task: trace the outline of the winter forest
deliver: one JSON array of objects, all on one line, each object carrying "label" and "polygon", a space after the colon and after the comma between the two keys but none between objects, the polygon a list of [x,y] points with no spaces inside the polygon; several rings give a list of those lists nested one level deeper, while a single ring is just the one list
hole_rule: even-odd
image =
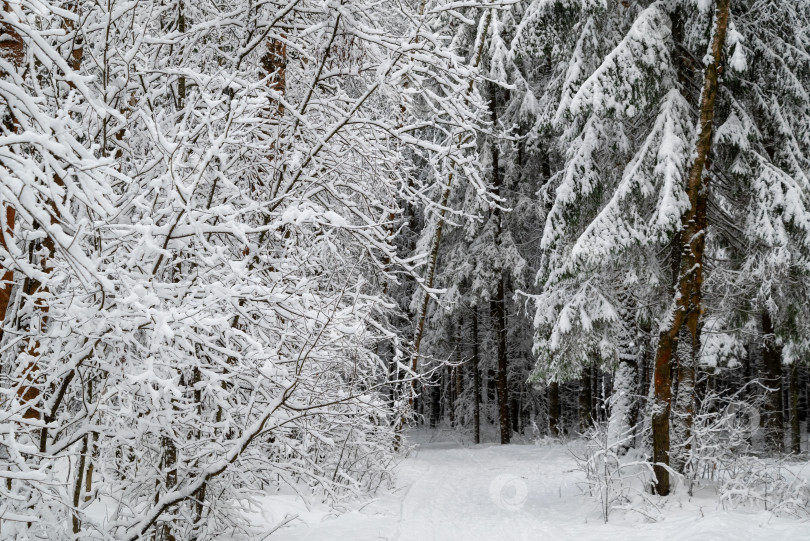
[{"label": "winter forest", "polygon": [[0,540],[290,541],[616,539],[808,539],[810,483],[810,0],[0,0]]}]

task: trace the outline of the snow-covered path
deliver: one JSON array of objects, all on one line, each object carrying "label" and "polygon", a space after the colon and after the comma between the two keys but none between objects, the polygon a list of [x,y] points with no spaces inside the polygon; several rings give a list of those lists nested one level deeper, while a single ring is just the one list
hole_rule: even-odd
[{"label": "snow-covered path", "polygon": [[[579,492],[574,483],[571,458],[558,451],[525,445],[511,446],[506,454],[500,445],[479,446],[475,448],[464,448],[455,443],[420,444],[414,457],[404,465],[402,476],[410,478],[410,484],[402,500],[397,532],[391,539],[408,540],[509,540],[528,539],[529,531],[553,534],[557,529],[551,521],[565,506],[563,495],[574,496]],[[538,459],[543,459],[544,467],[538,469]]]},{"label": "snow-covered path", "polygon": [[636,514],[613,513],[610,524],[603,524],[595,503],[582,495],[577,483],[582,477],[566,445],[492,445],[466,446],[456,442],[430,442],[434,435],[419,434],[423,441],[400,466],[398,488],[357,510],[337,516],[328,514],[325,509],[305,510],[280,496],[268,498],[262,516],[269,523],[278,523],[286,514],[297,513],[300,517],[269,537],[270,541],[535,541],[575,539],[579,541],[618,539],[630,541],[669,540],[697,541],[718,540],[810,540],[810,525],[792,520],[772,519],[767,512],[724,511],[718,508],[713,498],[672,497],[667,501],[666,519],[651,524]]}]

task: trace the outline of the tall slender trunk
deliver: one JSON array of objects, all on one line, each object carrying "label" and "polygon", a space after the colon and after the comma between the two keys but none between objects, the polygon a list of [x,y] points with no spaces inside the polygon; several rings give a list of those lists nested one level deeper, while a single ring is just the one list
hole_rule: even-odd
[{"label": "tall slender trunk", "polygon": [[596,363],[593,363],[590,367],[590,376],[589,380],[591,387],[589,396],[591,403],[591,417],[592,423],[596,424],[601,420],[599,396],[599,378],[600,372]]},{"label": "tall slender trunk", "polygon": [[[177,449],[173,441],[168,437],[164,437],[163,441],[165,482],[166,493],[171,492],[176,486],[178,477],[177,460]],[[173,531],[171,522],[164,522],[162,526],[162,541],[176,541]]]},{"label": "tall slender trunk", "polygon": [[496,386],[498,397],[498,404],[501,445],[510,443],[511,429],[508,393],[506,335],[504,301],[504,282],[502,278],[498,282],[496,297],[491,304],[494,326],[497,344],[497,367]]},{"label": "tall slender trunk", "polygon": [[454,368],[451,366],[446,366],[446,385],[445,387],[446,409],[451,428],[455,425],[454,404]]},{"label": "tall slender trunk", "polygon": [[436,428],[440,419],[440,403],[442,391],[442,380],[441,376],[438,372],[434,377],[434,383],[430,388],[430,415],[429,424],[430,428]]},{"label": "tall slender trunk", "polygon": [[706,213],[709,180],[706,175],[711,147],[712,129],[718,84],[718,74],[728,25],[730,0],[717,0],[715,7],[716,24],[713,33],[709,63],[705,66],[703,88],[699,111],[698,136],[694,159],[689,171],[686,190],[690,206],[682,218],[682,248],[679,277],[668,327],[660,333],[655,359],[654,377],[655,387],[655,401],[652,419],[654,472],[656,477],[655,490],[660,495],[669,495],[670,434],[669,428],[671,405],[671,360],[683,327],[688,328],[692,358],[696,357],[699,351],[699,322],[702,310],[703,253],[705,245]]},{"label": "tall slender trunk", "polygon": [[[4,333],[4,324],[11,299],[14,275],[10,269],[5,269],[0,265],[0,343],[1,345]],[[3,212],[4,216],[0,216],[0,224],[0,246],[4,251],[8,252],[9,246],[13,241],[13,232],[16,210],[10,206],[4,206],[5,212]],[[1,45],[6,42],[0,42]]]},{"label": "tall slender trunk", "polygon": [[593,389],[591,379],[590,367],[585,367],[582,371],[580,383],[580,388],[578,398],[579,414],[580,432],[584,433],[593,425],[592,408],[592,399]]},{"label": "tall slender trunk", "polygon": [[461,425],[461,421],[457,407],[460,403],[463,388],[463,370],[461,340],[461,334],[463,325],[463,321],[460,317],[456,327],[454,339],[455,345],[455,363],[450,374],[451,378],[449,383],[451,391],[450,398],[451,421],[455,421],[455,425]]},{"label": "tall slender trunk", "polygon": [[614,380],[614,388],[609,398],[610,414],[608,425],[608,441],[610,445],[615,446],[619,454],[625,454],[630,448],[634,446],[633,435],[638,403],[637,388],[640,341],[636,320],[636,307],[635,302],[628,290],[621,290],[618,295],[619,303],[619,312],[622,325],[618,351],[619,363],[615,371]]},{"label": "tall slender trunk", "polygon": [[795,359],[790,368],[790,385],[789,389],[790,409],[791,439],[791,452],[797,454],[801,452],[801,438],[799,412],[799,376],[798,363]]},{"label": "tall slender trunk", "polygon": [[478,308],[473,306],[472,335],[472,343],[473,347],[472,358],[473,382],[474,390],[473,418],[474,428],[474,443],[480,444],[480,415],[481,393],[481,376],[479,366],[479,362],[480,358],[479,353],[478,313]]},{"label": "tall slender trunk", "polygon": [[766,310],[762,310],[761,321],[763,337],[762,354],[763,382],[766,388],[763,409],[762,421],[765,431],[767,447],[774,452],[780,452],[784,450],[783,394],[781,347],[776,343],[773,324],[770,315]]},{"label": "tall slender trunk", "polygon": [[553,382],[548,385],[547,394],[548,392],[548,418],[549,432],[551,436],[556,437],[560,436],[560,421],[561,411],[560,398],[559,383]]},{"label": "tall slender trunk", "polygon": [[[497,378],[496,385],[498,396],[500,434],[501,444],[509,444],[511,433],[507,375],[508,365],[506,341],[505,288],[504,269],[500,268],[495,270],[498,275],[496,287],[491,303],[491,308],[497,348]],[[492,174],[492,185],[496,196],[501,197],[502,179],[500,173],[499,147],[497,139],[493,138],[490,146]],[[497,110],[497,85],[490,83],[490,111],[493,128],[497,128],[498,121]],[[492,218],[495,222],[496,228],[496,235],[495,242],[499,246],[502,229],[502,211],[496,206],[492,212]]]},{"label": "tall slender trunk", "polygon": [[[85,501],[89,501],[91,498],[94,468],[94,463],[98,456],[98,449],[97,444],[99,436],[99,433],[95,431],[91,433],[91,437],[88,444],[89,448],[87,453],[90,458],[87,462],[87,469],[84,477],[85,481]],[[94,396],[94,382],[92,377],[88,380],[87,389],[88,402],[92,403]]]},{"label": "tall slender trunk", "polygon": [[495,367],[495,363],[489,362],[486,371],[486,394],[487,414],[487,422],[494,423],[495,419],[492,415],[492,405],[496,403],[497,399],[496,388],[496,380],[497,382]]},{"label": "tall slender trunk", "polygon": [[82,438],[82,444],[78,459],[78,464],[75,470],[75,475],[73,499],[72,526],[72,530],[75,535],[79,534],[81,527],[81,522],[77,511],[81,500],[81,495],[83,480],[83,475],[85,471],[85,465],[88,449],[88,434]]},{"label": "tall slender trunk", "polygon": [[615,448],[618,454],[623,455],[635,445],[632,439],[633,433],[633,411],[637,400],[635,394],[637,383],[637,360],[626,358],[621,360],[615,372],[614,385],[614,391],[610,396],[610,415],[608,423],[608,443]]},{"label": "tall slender trunk", "polygon": [[462,341],[463,319],[459,318],[456,337],[455,339],[456,343],[456,355],[455,378],[455,392],[456,402],[461,399],[464,389],[464,385],[463,381],[464,377],[464,365],[462,361]]}]

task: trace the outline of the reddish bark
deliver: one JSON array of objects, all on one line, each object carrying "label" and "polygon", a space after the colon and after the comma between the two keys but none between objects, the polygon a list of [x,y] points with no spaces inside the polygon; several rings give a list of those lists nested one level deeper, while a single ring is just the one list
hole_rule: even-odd
[{"label": "reddish bark", "polygon": [[695,157],[689,172],[686,190],[691,206],[682,218],[681,238],[682,242],[680,269],[670,326],[660,333],[654,368],[655,402],[652,422],[653,434],[653,457],[656,480],[655,489],[659,495],[668,495],[670,488],[669,483],[670,445],[669,422],[672,402],[671,369],[673,350],[683,327],[687,328],[693,359],[699,352],[699,323],[702,312],[703,255],[705,246],[705,232],[707,224],[706,207],[709,180],[705,173],[708,168],[714,112],[718,85],[718,73],[728,25],[730,0],[716,0],[716,24],[712,41],[711,61],[705,68],[703,89],[699,113],[698,138]]}]

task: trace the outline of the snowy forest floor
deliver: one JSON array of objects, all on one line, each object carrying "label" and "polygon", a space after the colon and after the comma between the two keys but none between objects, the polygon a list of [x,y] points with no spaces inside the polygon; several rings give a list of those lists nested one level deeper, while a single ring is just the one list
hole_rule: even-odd
[{"label": "snowy forest floor", "polygon": [[491,444],[473,445],[460,441],[457,434],[440,431],[420,431],[410,435],[409,440],[415,447],[400,465],[394,490],[381,490],[377,498],[338,516],[325,505],[307,508],[293,496],[275,495],[266,497],[255,521],[270,526],[294,515],[299,516],[268,537],[273,541],[451,541],[606,540],[759,540],[810,540],[810,525],[805,521],[776,517],[764,510],[742,509],[726,510],[719,505],[713,491],[706,489],[690,498],[682,488],[660,505],[661,520],[652,523],[636,513],[613,511],[608,524],[603,523],[597,502],[583,494],[580,487],[584,478],[572,454],[582,442],[501,445]]}]

